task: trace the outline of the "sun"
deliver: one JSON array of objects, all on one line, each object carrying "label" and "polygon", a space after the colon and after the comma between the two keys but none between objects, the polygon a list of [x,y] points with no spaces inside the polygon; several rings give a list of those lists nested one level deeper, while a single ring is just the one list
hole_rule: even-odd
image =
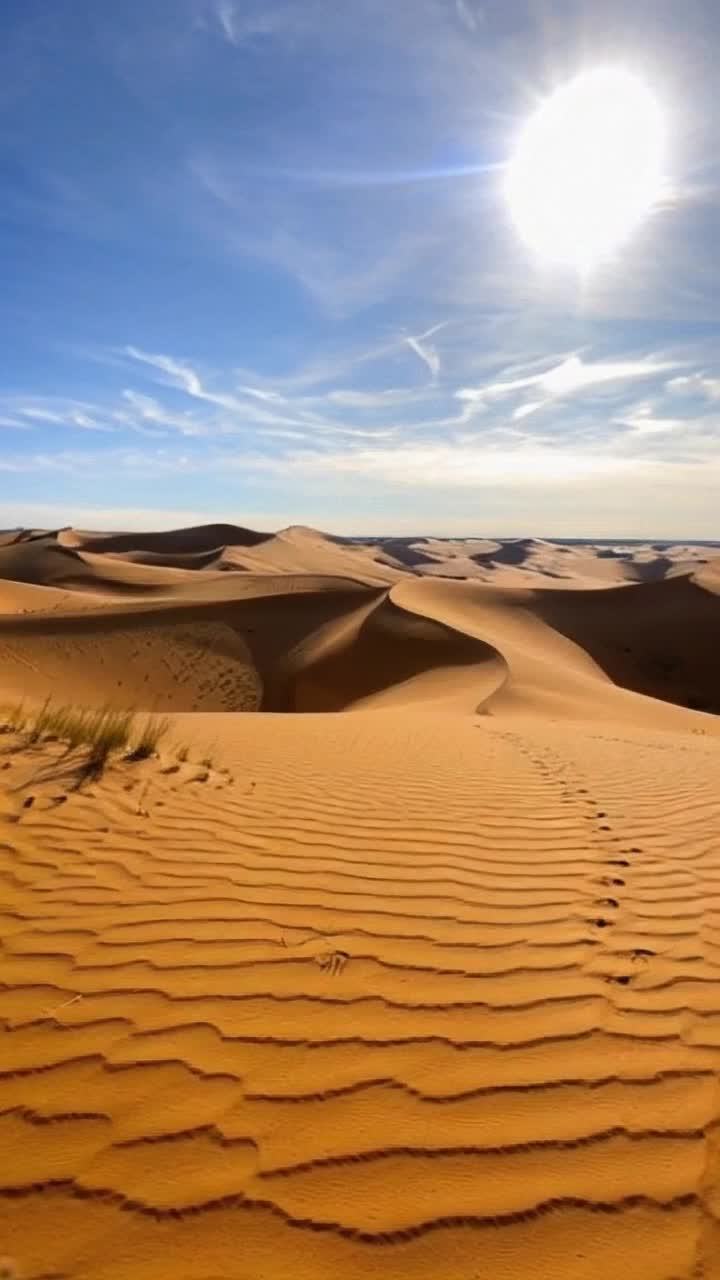
[{"label": "sun", "polygon": [[581,73],[543,102],[521,131],[506,174],[506,193],[515,226],[523,240],[543,261],[569,265],[585,272],[612,253],[634,230],[662,196],[665,131],[663,117],[655,97],[641,80],[625,70],[605,68]]}]

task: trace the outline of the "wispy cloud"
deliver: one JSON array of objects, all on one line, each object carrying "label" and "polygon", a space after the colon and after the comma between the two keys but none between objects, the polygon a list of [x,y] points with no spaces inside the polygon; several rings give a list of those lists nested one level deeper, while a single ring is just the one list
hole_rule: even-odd
[{"label": "wispy cloud", "polygon": [[720,400],[720,378],[707,376],[703,373],[697,372],[689,375],[679,376],[669,380],[666,384],[666,388],[670,393],[686,396],[699,396],[708,400],[715,401]]},{"label": "wispy cloud", "polygon": [[489,402],[529,391],[533,392],[533,398],[518,406],[513,415],[516,419],[525,417],[543,408],[551,402],[576,396],[586,391],[613,384],[617,386],[627,382],[652,379],[678,367],[678,362],[646,358],[635,360],[614,360],[587,362],[574,353],[547,370],[522,377],[496,381],[477,388],[462,388],[456,392],[457,398],[467,402]]},{"label": "wispy cloud", "polygon": [[642,404],[626,415],[614,420],[619,425],[626,426],[633,432],[641,436],[662,434],[688,429],[692,424],[686,419],[663,417],[656,416],[651,405],[647,404]]},{"label": "wispy cloud", "polygon": [[236,398],[223,394],[213,393],[206,389],[196,371],[189,366],[167,355],[145,352],[132,345],[124,347],[124,353],[133,360],[146,365],[164,374],[167,384],[183,391],[190,397],[226,408],[237,409],[240,405]]},{"label": "wispy cloud", "polygon": [[479,29],[482,19],[482,11],[477,7],[472,7],[468,0],[455,0],[455,4],[456,12],[460,21],[465,28],[473,34]]},{"label": "wispy cloud", "polygon": [[[3,470],[20,474],[60,472],[79,484],[146,487],[169,480],[186,496],[240,485],[242,494],[279,493],[291,517],[294,504],[330,491],[348,513],[344,531],[357,529],[350,514],[361,492],[393,505],[416,501],[443,503],[445,528],[456,501],[482,501],[483,510],[501,494],[523,493],[537,511],[570,480],[573,492],[591,495],[592,489],[627,495],[646,482],[649,496],[675,479],[710,502],[708,486],[720,470],[713,460],[718,425],[713,419],[713,369],[710,363],[694,367],[682,352],[618,354],[594,357],[592,352],[535,356],[529,350],[521,361],[509,360],[500,350],[484,381],[473,387],[463,375],[477,359],[472,345],[457,339],[454,325],[452,341],[443,341],[443,362],[432,367],[412,348],[432,377],[419,387],[409,362],[402,358],[406,335],[317,364],[261,377],[253,368],[203,370],[196,360],[148,351],[136,342],[122,349],[123,362],[106,366],[123,380],[96,399],[42,396],[0,397],[0,409],[38,438],[39,449],[4,449]],[[116,434],[93,449],[68,448],[58,443],[63,432],[106,425]],[[411,337],[427,353],[444,322]]]},{"label": "wispy cloud", "polygon": [[33,402],[13,396],[7,397],[0,396],[0,401],[9,412],[5,425],[29,428],[36,427],[49,427],[68,428],[109,434],[115,430],[115,426],[102,419],[106,416],[103,411],[84,402],[71,400],[61,397],[36,397]]},{"label": "wispy cloud", "polygon": [[440,357],[435,347],[428,343],[429,338],[446,327],[448,322],[446,321],[437,324],[418,335],[410,335],[404,336],[403,340],[425,365],[429,371],[432,381],[436,380],[440,372],[441,364]]},{"label": "wispy cloud", "polygon": [[250,0],[216,0],[214,11],[218,27],[224,39],[234,46],[239,47],[259,38],[277,35],[287,29],[296,29],[298,25],[298,17],[292,6],[287,4],[274,4],[267,0],[261,5],[255,4]]}]

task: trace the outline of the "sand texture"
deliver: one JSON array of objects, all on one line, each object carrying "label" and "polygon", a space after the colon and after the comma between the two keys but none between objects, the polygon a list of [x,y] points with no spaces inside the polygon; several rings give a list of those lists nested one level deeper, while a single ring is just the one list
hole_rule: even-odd
[{"label": "sand texture", "polygon": [[134,763],[115,757],[101,776],[78,784],[78,758],[61,742],[0,735],[0,1248],[21,1280],[467,1280],[631,1280],[717,1280],[720,1263],[720,549],[407,539],[347,544],[301,528],[267,536],[229,525],[157,535],[57,532],[0,538],[0,703],[67,701],[166,713],[171,726],[155,757]]}]

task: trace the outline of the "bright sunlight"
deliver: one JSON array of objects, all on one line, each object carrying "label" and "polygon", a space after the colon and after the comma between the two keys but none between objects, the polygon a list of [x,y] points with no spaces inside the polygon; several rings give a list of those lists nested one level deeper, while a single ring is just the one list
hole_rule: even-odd
[{"label": "bright sunlight", "polygon": [[665,133],[661,111],[651,91],[635,76],[623,70],[599,69],[579,75],[544,101],[522,130],[508,169],[506,191],[515,225],[522,238],[543,261],[569,265],[586,272],[616,249],[656,204],[662,192]]}]

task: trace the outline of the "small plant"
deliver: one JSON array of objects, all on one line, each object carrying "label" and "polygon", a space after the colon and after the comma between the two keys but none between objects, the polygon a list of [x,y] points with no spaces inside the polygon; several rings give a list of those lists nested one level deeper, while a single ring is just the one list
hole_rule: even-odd
[{"label": "small plant", "polygon": [[30,725],[27,735],[27,744],[35,744],[43,738],[50,738],[67,743],[68,752],[86,747],[87,755],[82,767],[82,773],[86,776],[98,776],[102,771],[111,753],[126,748],[130,739],[134,716],[132,712],[105,707],[95,710],[64,705],[54,707],[49,696],[35,717],[28,717],[18,708],[11,714],[13,728],[20,731]]},{"label": "small plant", "polygon": [[[36,715],[27,715],[23,701],[0,714],[0,728],[7,732],[24,733],[28,745],[34,745],[44,738],[65,743],[68,751],[85,750],[86,754],[81,766],[81,777],[97,777],[102,773],[111,754],[125,751],[127,760],[138,761],[155,755],[159,743],[171,727],[168,717],[148,715],[139,731],[135,731],[136,714],[131,711],[114,709],[106,705],[96,710],[68,705],[54,706],[49,696]],[[188,747],[182,747],[178,752],[178,759],[188,759]]]},{"label": "small plant", "polygon": [[53,718],[53,713],[51,709],[51,697],[48,695],[40,711],[34,719],[28,734],[28,743],[34,745],[49,731],[48,726]]},{"label": "small plant", "polygon": [[111,753],[125,749],[129,744],[134,717],[131,711],[117,711],[107,708],[103,708],[84,721],[84,730],[85,740],[89,748],[88,757],[84,772],[91,776],[98,776],[103,770]]},{"label": "small plant", "polygon": [[162,738],[166,735],[170,728],[170,722],[168,718],[155,715],[149,715],[146,720],[139,737],[127,757],[128,760],[137,761],[149,758],[156,754],[158,745]]},{"label": "small plant", "polygon": [[177,750],[176,757],[179,762],[183,763],[187,762],[189,755],[189,748],[186,744],[183,745]]}]

